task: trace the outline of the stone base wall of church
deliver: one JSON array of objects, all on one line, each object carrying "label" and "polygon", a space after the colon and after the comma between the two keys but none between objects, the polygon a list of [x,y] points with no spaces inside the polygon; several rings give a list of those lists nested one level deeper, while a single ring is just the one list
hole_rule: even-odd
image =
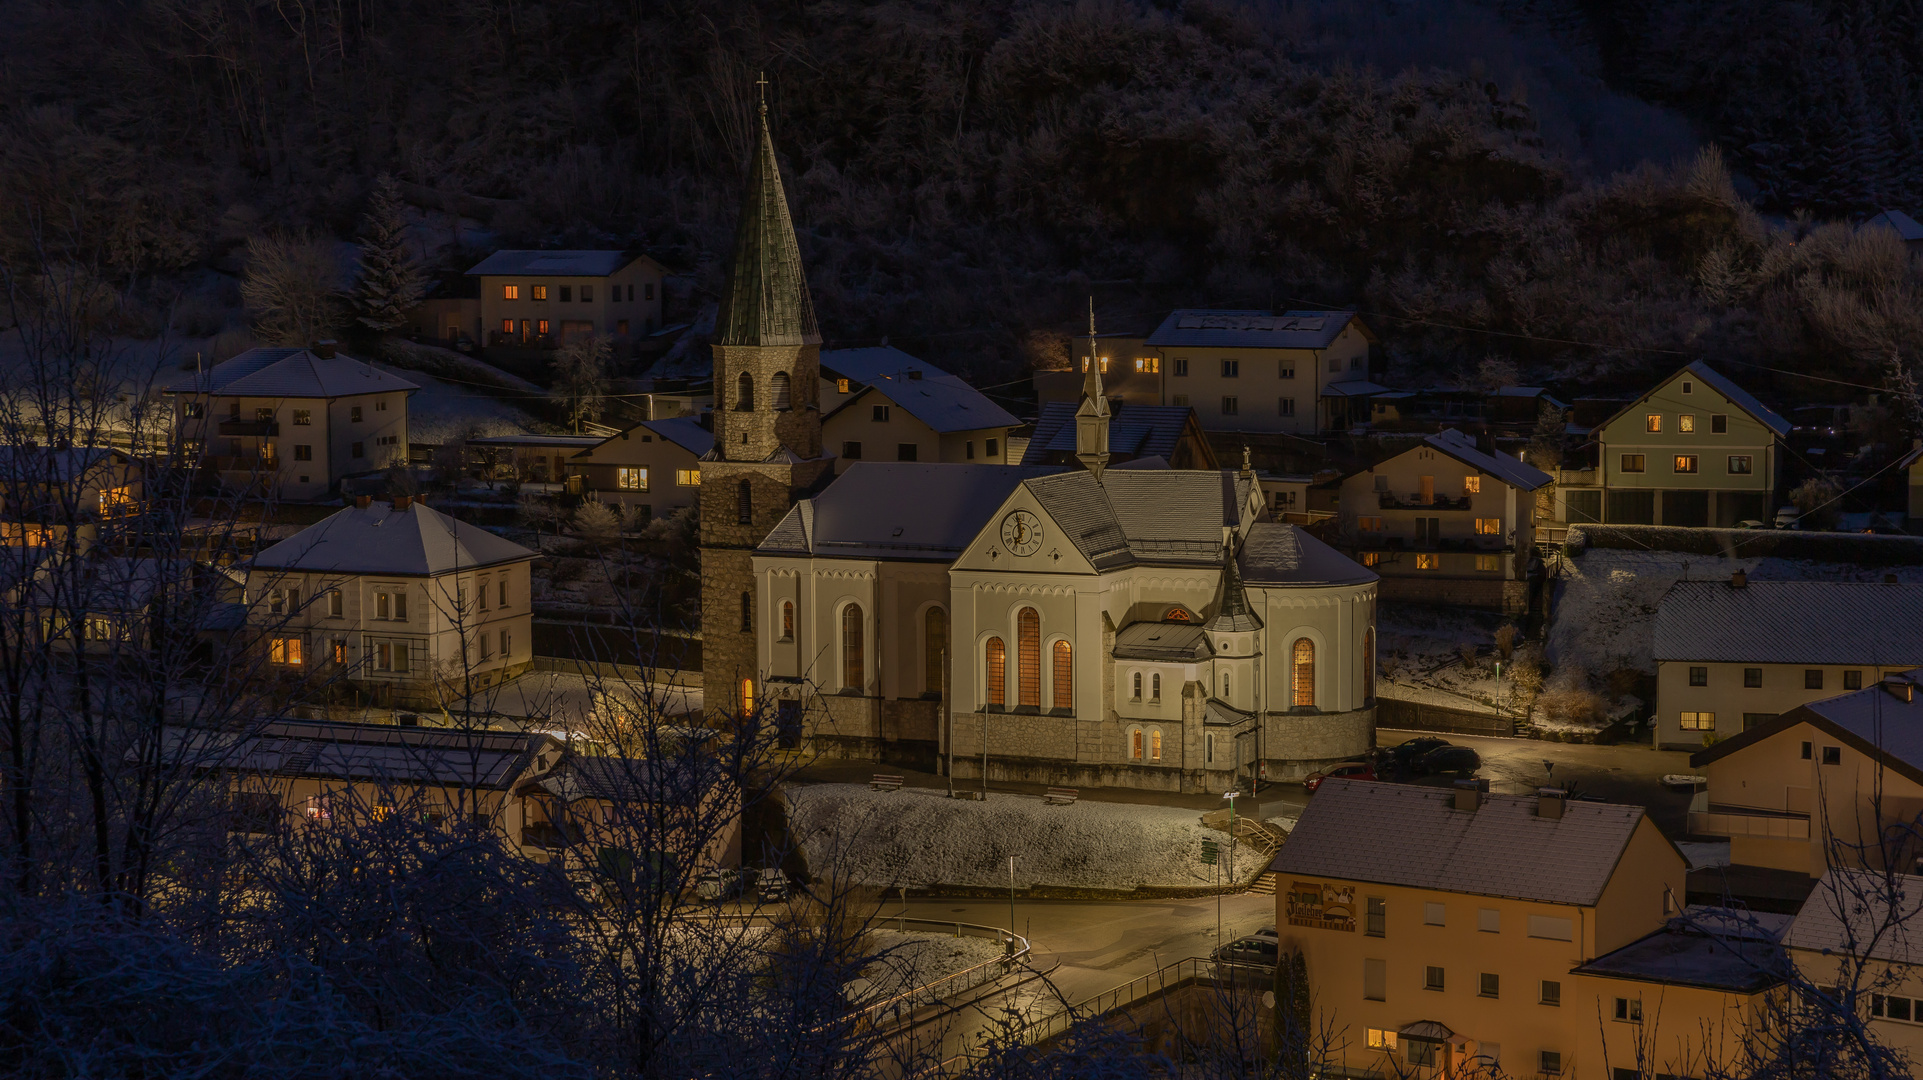
[{"label": "stone base wall of church", "polygon": [[1262,756],[1266,778],[1271,781],[1299,780],[1334,763],[1356,759],[1372,748],[1375,742],[1375,710],[1373,706],[1364,709],[1340,713],[1267,713],[1262,720]]},{"label": "stone base wall of church", "polygon": [[[997,757],[991,752],[988,773],[990,782],[1017,782],[1093,788],[1110,787],[1178,793],[1193,793],[1224,790],[1233,785],[1233,775],[1229,773],[1208,774],[1175,768],[1068,762],[1052,762]],[[955,778],[980,780],[981,758],[963,759],[958,752],[954,768]]]},{"label": "stone base wall of church", "polygon": [[1072,715],[956,713],[953,720],[953,747],[959,776],[962,758],[973,759],[979,777],[979,762],[983,752],[984,717],[989,756],[993,759],[1022,759],[1058,762],[1072,765],[1079,758],[1078,721]]},{"label": "stone base wall of church", "polygon": [[825,757],[846,760],[863,760],[926,771],[935,770],[938,755],[941,702],[936,700],[888,700],[856,695],[821,695],[814,698],[807,712],[811,749]]},{"label": "stone base wall of church", "polygon": [[1378,586],[1378,598],[1384,601],[1477,607],[1518,615],[1527,610],[1528,583],[1520,580],[1450,578],[1383,574]]}]

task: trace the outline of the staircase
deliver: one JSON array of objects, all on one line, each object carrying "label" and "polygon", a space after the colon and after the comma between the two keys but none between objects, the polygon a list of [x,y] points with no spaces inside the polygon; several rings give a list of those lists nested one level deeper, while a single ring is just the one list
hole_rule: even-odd
[{"label": "staircase", "polygon": [[1279,875],[1272,871],[1265,871],[1250,886],[1246,892],[1251,894],[1274,895],[1279,887]]}]

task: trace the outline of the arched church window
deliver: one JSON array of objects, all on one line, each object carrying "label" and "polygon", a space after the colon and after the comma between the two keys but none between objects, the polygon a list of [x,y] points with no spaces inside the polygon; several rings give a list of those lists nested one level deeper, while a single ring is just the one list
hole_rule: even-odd
[{"label": "arched church window", "polygon": [[1292,706],[1311,708],[1315,706],[1315,648],[1313,642],[1306,638],[1299,638],[1294,642],[1292,650]]},{"label": "arched church window", "polygon": [[792,408],[791,397],[791,380],[787,372],[783,371],[775,374],[772,379],[772,406],[775,411],[787,411]]},{"label": "arched church window", "polygon": [[924,615],[924,693],[939,694],[944,691],[945,661],[948,633],[946,609],[931,606]]},{"label": "arched church window", "polygon": [[1006,705],[1006,657],[1004,641],[998,637],[992,637],[986,643],[985,650],[987,693],[987,702],[992,705]]},{"label": "arched church window", "polygon": [[1150,743],[1149,752],[1149,761],[1154,762],[1160,762],[1162,758],[1162,731],[1158,728],[1150,729],[1149,736]]},{"label": "arched church window", "polygon": [[842,687],[860,690],[865,688],[864,651],[864,627],[862,610],[858,604],[849,604],[842,611]]},{"label": "arched church window", "polygon": [[1226,701],[1231,697],[1231,673],[1224,671],[1221,676],[1221,698]]},{"label": "arched church window", "polygon": [[1164,621],[1175,622],[1187,622],[1191,621],[1191,617],[1187,611],[1178,607],[1169,610],[1164,617]]},{"label": "arched church window", "polygon": [[1023,608],[1018,614],[1017,622],[1018,650],[1018,706],[1039,706],[1041,702],[1040,679],[1040,637],[1038,612],[1032,608]]},{"label": "arched church window", "polygon": [[750,480],[743,478],[738,484],[737,490],[738,516],[739,523],[745,525],[752,524],[753,517],[752,494],[752,486]]},{"label": "arched church window", "polygon": [[740,680],[739,693],[739,703],[740,714],[745,717],[753,713],[755,706],[754,684],[752,678],[744,678]]},{"label": "arched church window", "polygon": [[1159,672],[1151,675],[1151,700],[1159,702],[1161,698],[1161,689],[1162,677]]},{"label": "arched church window", "polygon": [[1141,672],[1135,672],[1131,674],[1131,699],[1138,701],[1142,699],[1143,681]]},{"label": "arched church window", "polygon": [[754,382],[750,373],[744,371],[739,376],[737,382],[737,390],[736,411],[752,411],[754,407]]},{"label": "arched church window", "polygon": [[1362,691],[1363,705],[1374,699],[1375,691],[1376,661],[1375,656],[1375,635],[1372,627],[1365,630],[1362,653]]},{"label": "arched church window", "polygon": [[785,641],[792,640],[794,636],[794,605],[792,601],[784,601],[782,605],[781,626],[781,639]]},{"label": "arched church window", "polygon": [[1139,761],[1143,759],[1144,753],[1144,731],[1140,728],[1133,728],[1130,732],[1130,756],[1131,760]]},{"label": "arched church window", "polygon": [[1057,709],[1068,709],[1073,707],[1072,648],[1067,640],[1058,640],[1052,645],[1051,668],[1053,683],[1053,707]]}]

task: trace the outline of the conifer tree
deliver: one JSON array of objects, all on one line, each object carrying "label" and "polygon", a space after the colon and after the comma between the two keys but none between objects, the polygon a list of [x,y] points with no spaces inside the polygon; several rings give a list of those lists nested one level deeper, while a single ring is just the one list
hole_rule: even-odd
[{"label": "conifer tree", "polygon": [[406,224],[396,181],[384,173],[377,181],[363,220],[363,240],[352,297],[358,322],[376,332],[392,331],[406,324],[406,314],[419,304],[426,290],[426,276],[406,244]]}]

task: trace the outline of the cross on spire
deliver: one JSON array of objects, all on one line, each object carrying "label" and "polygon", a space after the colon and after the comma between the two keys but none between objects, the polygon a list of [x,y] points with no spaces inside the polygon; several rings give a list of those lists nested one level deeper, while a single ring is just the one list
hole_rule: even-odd
[{"label": "cross on spire", "polygon": [[758,95],[760,112],[764,117],[767,111],[766,96],[766,88],[769,84],[765,77],[765,72],[759,72],[756,83]]}]

